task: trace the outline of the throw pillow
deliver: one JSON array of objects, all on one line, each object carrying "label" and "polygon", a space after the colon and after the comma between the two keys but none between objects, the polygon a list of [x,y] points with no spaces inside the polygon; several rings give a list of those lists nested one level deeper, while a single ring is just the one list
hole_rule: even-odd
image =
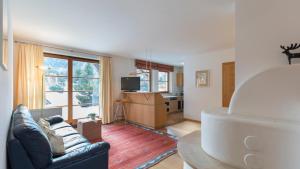
[{"label": "throw pillow", "polygon": [[39,125],[46,134],[49,128],[50,130],[50,123],[44,119],[41,118],[38,122]]},{"label": "throw pillow", "polygon": [[50,125],[50,123],[44,119],[41,118],[38,123],[41,127],[44,132],[47,136],[50,143],[51,151],[52,149],[52,154],[55,156],[63,155],[65,154],[65,150],[64,146],[63,137],[57,135],[54,130],[51,130]]},{"label": "throw pillow", "polygon": [[55,115],[57,116],[52,116],[44,119],[50,123],[50,125],[51,125],[62,122],[65,120],[59,115]]},{"label": "throw pillow", "polygon": [[54,156],[58,156],[63,155],[65,154],[65,150],[64,145],[63,137],[57,135],[54,130],[50,130],[50,128],[48,132],[47,131],[47,136],[49,140],[52,152]]}]

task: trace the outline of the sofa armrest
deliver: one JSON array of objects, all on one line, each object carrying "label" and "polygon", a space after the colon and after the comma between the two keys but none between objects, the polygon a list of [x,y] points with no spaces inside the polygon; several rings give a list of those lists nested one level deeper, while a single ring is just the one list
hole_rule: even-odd
[{"label": "sofa armrest", "polygon": [[[69,166],[74,166],[78,165],[79,167],[73,167],[76,168],[76,169],[81,167],[80,166],[85,166],[86,167],[90,169],[94,169],[92,168],[94,167],[88,166],[89,165],[96,166],[93,168],[99,168],[100,169],[101,161],[102,159],[103,165],[108,166],[108,152],[110,148],[109,144],[105,142],[100,142],[102,143],[96,143],[73,151],[63,156],[53,159],[53,163],[52,164],[48,169],[58,169],[69,168]],[[91,161],[93,160],[94,162]],[[96,165],[95,164],[96,161]]]}]

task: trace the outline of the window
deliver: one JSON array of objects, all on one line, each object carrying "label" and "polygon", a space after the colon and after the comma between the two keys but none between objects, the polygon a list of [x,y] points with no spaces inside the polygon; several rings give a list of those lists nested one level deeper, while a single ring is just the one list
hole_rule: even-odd
[{"label": "window", "polygon": [[99,117],[99,64],[97,63],[92,63],[80,61],[73,61],[73,75],[72,79],[73,87],[72,93],[73,91],[73,100],[72,98],[73,104],[73,117],[74,119],[78,119],[87,117],[89,113],[96,113]]},{"label": "window", "polygon": [[151,90],[151,71],[146,69],[137,69],[137,73],[138,75],[141,79],[141,89],[140,91],[146,92],[150,92]]},{"label": "window", "polygon": [[44,92],[45,99],[44,104],[45,108],[61,107],[63,110],[63,118],[67,120],[68,120],[68,67],[68,60],[66,59],[52,58],[48,57],[44,58],[44,65],[50,69],[46,69],[44,77],[44,82],[45,86],[44,88],[45,94]]},{"label": "window", "polygon": [[169,72],[158,72],[158,91],[161,92],[168,92],[169,90]]},{"label": "window", "polygon": [[44,66],[48,68],[45,72],[45,108],[61,107],[63,110],[63,118],[71,122],[77,119],[86,118],[90,113],[94,113],[99,116],[99,88],[100,84],[99,75],[99,70],[100,68],[99,61],[87,59],[76,58],[58,55],[45,54],[44,61]]}]

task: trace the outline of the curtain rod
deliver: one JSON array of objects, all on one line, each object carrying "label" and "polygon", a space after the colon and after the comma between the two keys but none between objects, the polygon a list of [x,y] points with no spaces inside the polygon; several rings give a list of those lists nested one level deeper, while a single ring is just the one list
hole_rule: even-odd
[{"label": "curtain rod", "polygon": [[[102,56],[105,54],[100,54],[92,52],[86,52],[74,49],[67,48],[55,46],[50,45],[46,44],[38,43],[39,42],[24,41],[18,40],[14,40],[15,43],[26,44],[31,44],[40,46],[53,49],[61,50],[74,53],[78,53],[82,54],[91,55],[105,57],[111,58],[111,56]],[[5,40],[7,40],[6,38]]]}]

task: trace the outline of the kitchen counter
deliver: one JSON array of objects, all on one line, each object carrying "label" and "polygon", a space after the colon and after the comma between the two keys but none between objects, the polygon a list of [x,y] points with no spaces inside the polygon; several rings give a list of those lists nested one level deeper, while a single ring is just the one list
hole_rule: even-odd
[{"label": "kitchen counter", "polygon": [[184,105],[183,96],[168,95],[164,95],[163,97],[165,101],[165,103],[167,106],[167,111],[168,113],[179,112],[183,112]]},{"label": "kitchen counter", "polygon": [[157,129],[164,127],[166,123],[167,117],[166,107],[165,100],[162,96],[161,93],[155,92],[123,92],[123,97],[126,101],[127,116],[127,120],[134,123],[150,128]]}]

